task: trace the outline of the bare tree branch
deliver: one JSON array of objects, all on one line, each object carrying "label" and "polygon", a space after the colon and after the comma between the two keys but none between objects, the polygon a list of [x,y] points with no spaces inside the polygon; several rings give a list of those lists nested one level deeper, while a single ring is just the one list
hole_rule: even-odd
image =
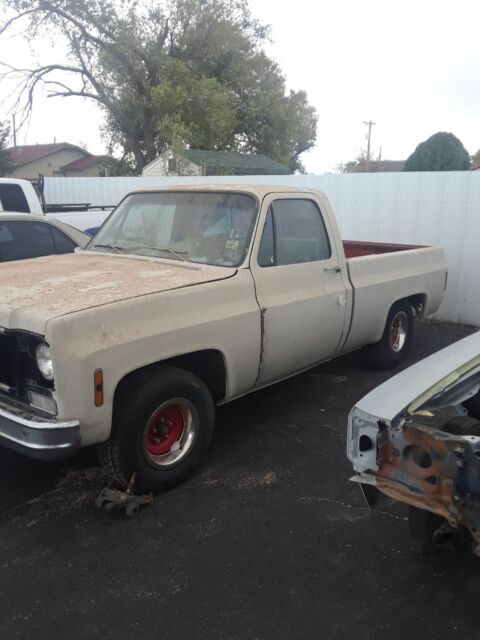
[{"label": "bare tree branch", "polygon": [[274,159],[294,166],[302,153],[314,144],[316,133],[316,115],[303,94],[294,98],[286,94],[285,83],[278,65],[261,50],[267,33],[249,14],[247,0],[81,0],[0,0],[0,4],[8,18],[0,27],[0,35],[9,31],[18,34],[20,20],[30,28],[26,39],[45,33],[65,46],[55,47],[52,57],[31,68],[16,68],[11,65],[0,66],[0,77],[15,81],[17,87],[5,100],[14,101],[21,126],[29,116],[38,91],[43,89],[48,97],[83,97],[102,105],[106,118],[103,134],[108,131],[111,143],[122,148],[137,170],[167,148],[177,143],[205,148],[244,150],[272,155]]},{"label": "bare tree branch", "polygon": [[81,97],[94,100],[101,103],[99,96],[95,94],[83,91],[75,91],[68,88],[65,92],[57,91],[51,91],[48,93],[48,97],[73,97],[71,96]]},{"label": "bare tree branch", "polygon": [[15,15],[4,24],[0,28],[0,35],[7,31],[12,25],[26,17],[44,11],[40,8],[34,8]]},{"label": "bare tree branch", "polygon": [[46,80],[46,77],[56,72],[66,72],[75,74],[83,79],[83,85],[85,88],[84,71],[82,68],[76,67],[69,65],[57,64],[45,65],[35,69],[23,68],[16,68],[6,63],[0,62],[0,66],[6,67],[8,71],[0,76],[3,78],[12,78],[20,81],[17,90],[17,96],[14,104],[16,109],[20,114],[20,118],[18,128],[22,127],[28,119],[31,113],[33,107],[35,91],[38,85],[42,84],[43,86],[54,85],[60,86],[66,90],[63,92],[49,92],[49,97],[56,95],[65,97],[69,95],[74,96],[80,96],[101,102],[100,96],[85,90],[77,91],[72,89],[59,81],[53,80]]},{"label": "bare tree branch", "polygon": [[[84,24],[73,16],[66,12],[49,0],[40,0],[40,4],[44,10],[48,11],[62,18],[67,22],[72,24],[79,30],[86,40],[107,51],[123,63],[134,78],[137,74],[137,70],[120,46],[118,46],[114,35],[90,15],[91,24],[101,33],[107,38],[107,40],[100,38],[87,29]],[[140,56],[144,63],[147,60],[139,47],[134,47],[135,52]]]}]

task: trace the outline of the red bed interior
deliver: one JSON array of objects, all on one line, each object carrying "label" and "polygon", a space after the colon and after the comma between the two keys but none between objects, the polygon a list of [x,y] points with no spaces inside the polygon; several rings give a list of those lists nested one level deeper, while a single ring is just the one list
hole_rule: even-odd
[{"label": "red bed interior", "polygon": [[409,245],[373,242],[351,241],[344,240],[343,243],[346,259],[351,258],[369,255],[382,254],[418,248],[423,248],[419,245]]}]

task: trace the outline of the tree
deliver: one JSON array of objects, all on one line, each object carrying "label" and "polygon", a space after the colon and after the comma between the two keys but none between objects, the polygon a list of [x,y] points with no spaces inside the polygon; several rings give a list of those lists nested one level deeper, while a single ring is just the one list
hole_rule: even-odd
[{"label": "tree", "polygon": [[44,87],[52,97],[82,97],[98,102],[104,113],[103,135],[109,146],[123,149],[123,160],[137,171],[169,147],[244,151],[264,153],[296,170],[302,170],[300,155],[313,146],[316,138],[317,115],[303,91],[286,93],[285,80],[277,64],[262,50],[269,32],[250,15],[247,0],[165,0],[154,3],[142,0],[0,0],[7,17],[0,34],[18,23],[24,23],[32,43],[44,33],[54,38],[58,52],[60,40],[66,44],[66,57],[30,69],[6,68],[5,74],[20,79],[17,100],[24,108],[24,116],[28,117],[37,89]]},{"label": "tree", "polygon": [[472,157],[472,164],[474,168],[476,168],[480,167],[480,148]]},{"label": "tree", "polygon": [[451,133],[439,132],[418,145],[414,152],[410,155],[405,164],[404,171],[453,171],[468,170],[470,167],[470,157],[460,140]]},{"label": "tree", "polygon": [[6,176],[11,172],[13,168],[13,164],[9,153],[7,150],[8,144],[10,137],[10,128],[8,124],[4,122],[0,122],[0,176]]}]

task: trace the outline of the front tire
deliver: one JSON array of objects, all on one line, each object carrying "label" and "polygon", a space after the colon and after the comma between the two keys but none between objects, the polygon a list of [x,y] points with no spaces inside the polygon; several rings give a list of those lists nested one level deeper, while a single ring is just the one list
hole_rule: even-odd
[{"label": "front tire", "polygon": [[98,447],[99,460],[115,482],[125,488],[136,471],[136,490],[142,492],[158,492],[172,487],[181,482],[195,470],[208,448],[213,434],[215,415],[214,403],[208,388],[199,378],[188,372],[172,367],[165,366],[135,374],[120,388],[115,402],[112,431],[110,439]]},{"label": "front tire", "polygon": [[382,337],[380,341],[374,344],[365,347],[364,351],[367,362],[370,367],[378,369],[387,369],[396,367],[403,361],[407,354],[413,337],[414,323],[413,310],[411,304],[407,301],[399,301],[392,306],[389,312]]}]

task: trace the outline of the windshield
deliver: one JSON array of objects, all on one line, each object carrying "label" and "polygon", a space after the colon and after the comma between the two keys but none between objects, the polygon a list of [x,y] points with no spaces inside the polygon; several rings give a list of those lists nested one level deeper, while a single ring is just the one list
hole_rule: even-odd
[{"label": "windshield", "polygon": [[244,258],[248,245],[256,212],[256,200],[250,195],[236,193],[214,192],[154,192],[128,195],[119,205],[86,248],[92,251],[102,251],[169,258],[213,265],[238,266]]}]

